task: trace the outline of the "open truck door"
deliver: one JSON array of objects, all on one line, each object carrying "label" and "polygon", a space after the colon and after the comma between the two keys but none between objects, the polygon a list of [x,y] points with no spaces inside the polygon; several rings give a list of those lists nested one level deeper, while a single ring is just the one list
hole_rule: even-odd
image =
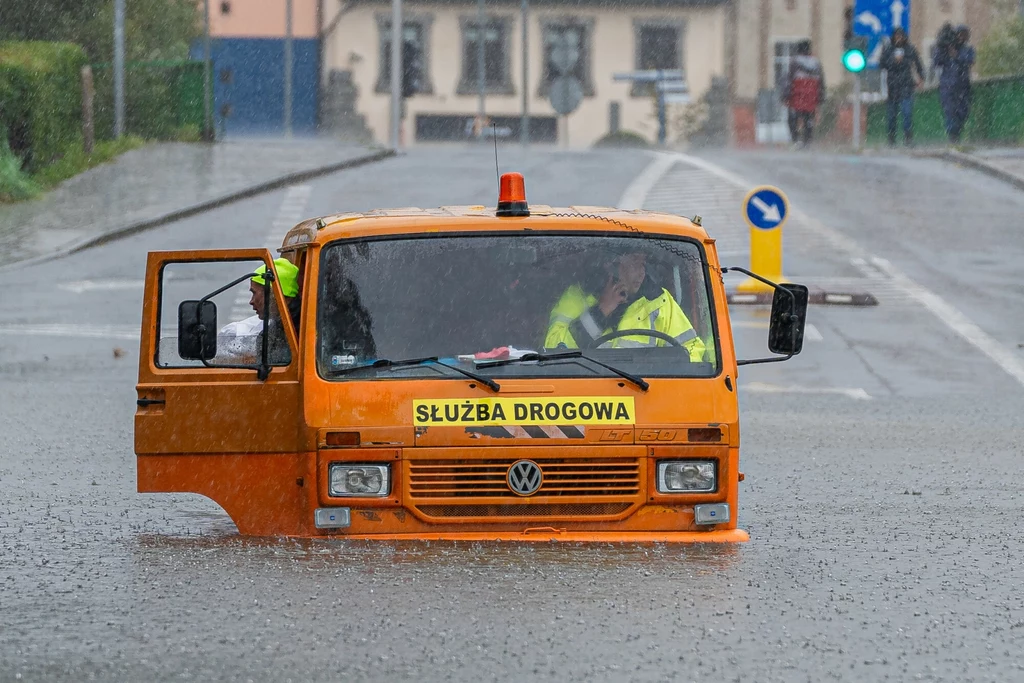
[{"label": "open truck door", "polygon": [[[315,481],[299,449],[302,415],[299,377],[298,310],[294,296],[286,298],[269,251],[265,249],[152,252],[148,255],[142,323],[135,436],[139,492],[196,492],[215,500],[236,520],[245,520],[241,533],[259,535],[294,527],[308,503],[304,481]],[[292,283],[302,283],[291,268]],[[295,482],[283,489],[280,481]],[[253,307],[263,308],[262,317]]]}]

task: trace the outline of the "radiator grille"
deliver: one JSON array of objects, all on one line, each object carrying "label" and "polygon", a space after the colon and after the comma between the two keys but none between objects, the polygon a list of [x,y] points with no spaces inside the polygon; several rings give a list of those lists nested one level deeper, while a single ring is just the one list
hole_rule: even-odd
[{"label": "radiator grille", "polygon": [[[498,502],[502,500],[525,500],[510,492],[506,482],[506,475],[509,468],[518,458],[473,461],[457,460],[408,460],[408,493],[411,500],[431,499],[488,498]],[[580,459],[532,458],[540,467],[543,473],[543,484],[534,497],[568,496],[593,498],[630,497],[638,495],[641,489],[641,473],[639,460],[632,458],[584,458]]]},{"label": "radiator grille", "polygon": [[462,505],[421,505],[416,507],[426,516],[438,518],[481,517],[507,518],[511,517],[536,519],[541,518],[588,518],[614,516],[626,511],[632,504],[627,502],[617,503],[563,504],[480,505],[476,504]]}]

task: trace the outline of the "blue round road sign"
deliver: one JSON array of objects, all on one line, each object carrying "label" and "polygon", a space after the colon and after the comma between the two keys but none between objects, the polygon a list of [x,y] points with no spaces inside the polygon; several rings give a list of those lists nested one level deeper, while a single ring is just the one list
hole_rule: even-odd
[{"label": "blue round road sign", "polygon": [[786,220],[788,216],[788,201],[784,193],[777,188],[770,186],[762,186],[754,189],[747,195],[744,205],[745,216],[749,224],[753,227],[764,230],[769,230],[780,227]]}]

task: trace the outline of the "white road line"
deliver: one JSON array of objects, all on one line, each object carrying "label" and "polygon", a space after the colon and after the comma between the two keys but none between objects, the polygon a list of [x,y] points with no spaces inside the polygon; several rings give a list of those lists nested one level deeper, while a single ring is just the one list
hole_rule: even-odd
[{"label": "white road line", "polygon": [[840,395],[856,400],[872,400],[871,396],[862,388],[843,388],[821,387],[791,386],[781,386],[756,382],[746,383],[740,382],[740,391],[750,391],[754,393],[790,393],[814,395]]},{"label": "white road line", "polygon": [[[312,187],[308,185],[295,185],[287,188],[285,195],[271,224],[271,228],[265,239],[264,244],[273,256],[280,246],[286,233],[303,219],[306,208],[312,193]],[[232,312],[232,320],[239,320],[251,316],[251,310],[248,304],[250,296],[245,292],[240,292],[237,297]]]},{"label": "white road line", "polygon": [[[959,336],[982,352],[1024,387],[1024,364],[1014,354],[985,332],[960,311],[933,292],[920,285],[896,269],[886,260],[872,255],[850,238],[812,218],[807,214],[791,206],[791,216],[807,230],[837,251],[845,252],[853,265],[867,277],[877,279],[879,271],[906,296],[916,301]],[[643,205],[655,184],[663,178],[673,166],[671,159],[705,171],[742,189],[748,189],[754,185],[706,160],[688,155],[678,153],[659,155],[630,185],[620,201],[621,208],[627,208],[624,202],[629,201],[629,208],[637,208]]]},{"label": "white road line", "polygon": [[0,334],[23,336],[43,336],[116,339],[139,341],[140,335],[138,327],[122,326],[114,326],[63,324],[2,324],[0,328]]},{"label": "white road line", "polygon": [[643,208],[643,204],[654,185],[677,163],[678,159],[673,154],[657,154],[654,159],[633,181],[624,192],[616,207],[626,210],[631,210]]},{"label": "white road line", "polygon": [[[730,323],[733,328],[765,330],[769,329],[769,322],[763,321],[731,320]],[[823,336],[816,326],[811,323],[806,323],[804,341],[819,342],[823,341]]]},{"label": "white road line", "polygon": [[933,292],[913,281],[885,259],[872,256],[871,263],[889,276],[914,298],[956,333],[987,356],[1020,383],[1024,386],[1024,364],[1013,353],[984,331],[958,310]]},{"label": "white road line", "polygon": [[111,280],[86,280],[62,283],[58,284],[58,288],[62,290],[80,294],[87,291],[109,291],[135,289],[142,289],[146,283],[142,280],[128,280],[115,279]]}]

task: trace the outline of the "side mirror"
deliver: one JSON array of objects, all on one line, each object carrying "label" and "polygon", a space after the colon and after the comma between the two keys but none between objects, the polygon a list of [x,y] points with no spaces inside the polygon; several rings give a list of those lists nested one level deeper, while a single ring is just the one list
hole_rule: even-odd
[{"label": "side mirror", "polygon": [[216,304],[208,300],[187,300],[180,303],[178,309],[178,354],[182,359],[207,361],[212,359],[216,356],[217,336],[217,317]]},{"label": "side mirror", "polygon": [[808,301],[808,289],[805,285],[783,283],[778,285],[774,292],[770,320],[768,338],[768,348],[773,354],[794,355],[801,353],[803,343]]}]

